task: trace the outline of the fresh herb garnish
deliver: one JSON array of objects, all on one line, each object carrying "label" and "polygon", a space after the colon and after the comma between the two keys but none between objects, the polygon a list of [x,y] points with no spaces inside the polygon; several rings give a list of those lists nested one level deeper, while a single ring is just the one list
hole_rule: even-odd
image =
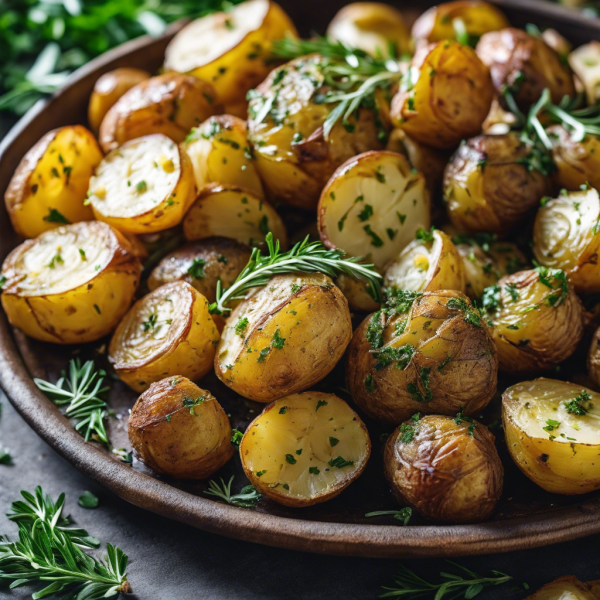
[{"label": "fresh herb garnish", "polygon": [[190,411],[190,414],[196,416],[194,410],[195,407],[203,404],[206,400],[205,396],[200,396],[195,399],[185,395],[182,402],[184,407],[189,407]]},{"label": "fresh herb garnish", "polygon": [[344,457],[339,456],[334,459],[331,459],[331,460],[327,462],[330,467],[341,468],[354,465],[354,461],[348,461],[343,458]]},{"label": "fresh herb garnish", "polygon": [[477,423],[473,418],[464,415],[464,411],[465,407],[463,405],[454,420],[457,425],[459,425],[464,422],[469,423],[468,430],[468,435],[474,438],[474,430]]},{"label": "fresh herb garnish", "polygon": [[[222,478],[220,478],[220,485],[214,480],[210,479],[208,489],[203,493],[214,496],[231,505],[244,508],[254,508],[262,496],[252,485],[244,486],[238,494],[231,494],[231,488],[234,477],[233,475],[226,484]],[[265,471],[256,474],[258,476],[263,475]]]},{"label": "fresh herb garnish", "polygon": [[97,508],[99,504],[99,500],[97,496],[95,496],[92,492],[88,491],[84,491],[84,493],[78,498],[78,503],[81,507],[90,509]]},{"label": "fresh herb garnish", "polygon": [[189,274],[192,278],[197,279],[202,279],[206,277],[204,271],[204,267],[206,263],[204,259],[198,258],[194,258],[191,264],[187,270],[187,274]]},{"label": "fresh herb garnish", "polygon": [[413,512],[410,507],[405,507],[398,510],[387,510],[370,512],[365,514],[365,517],[373,517],[387,515],[392,515],[395,520],[400,521],[403,525],[407,525],[412,517]]},{"label": "fresh herb garnish", "polygon": [[454,297],[448,300],[446,307],[452,310],[458,310],[464,312],[464,320],[471,325],[478,327],[482,326],[481,318],[477,310],[472,305],[462,298]]},{"label": "fresh herb garnish", "polygon": [[237,429],[232,429],[232,433],[230,443],[234,446],[238,448],[242,440],[244,434],[240,431]]},{"label": "fresh herb garnish", "polygon": [[47,222],[65,224],[70,224],[70,221],[60,212],[54,208],[50,208],[48,214],[42,219]]},{"label": "fresh herb garnish", "polygon": [[249,323],[247,317],[240,317],[237,322],[235,326],[235,333],[239,336],[243,338]]},{"label": "fresh herb garnish", "polygon": [[583,416],[587,414],[592,407],[591,402],[591,398],[589,394],[586,390],[581,390],[580,394],[574,398],[570,400],[565,402],[565,408],[568,413],[577,415],[578,416]]},{"label": "fresh herb garnish", "polygon": [[429,386],[430,378],[430,368],[426,367],[422,367],[419,373],[419,377],[423,391],[420,390],[417,384],[413,383],[409,383],[407,387],[408,391],[415,400],[419,402],[429,402],[433,397],[433,393]]}]

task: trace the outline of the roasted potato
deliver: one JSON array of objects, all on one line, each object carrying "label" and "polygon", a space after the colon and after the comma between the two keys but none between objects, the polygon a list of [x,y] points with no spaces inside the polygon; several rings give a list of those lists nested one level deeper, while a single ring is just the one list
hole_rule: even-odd
[{"label": "roasted potato", "polygon": [[335,284],[345,296],[348,302],[351,311],[355,311],[368,313],[376,311],[380,308],[380,303],[373,298],[369,285],[365,281],[356,279],[344,274],[340,274],[334,281]]},{"label": "roasted potato", "polygon": [[507,447],[515,463],[528,478],[547,491],[559,494],[582,494],[600,489],[600,464],[598,457],[600,450],[600,394],[574,384],[551,379],[540,378],[513,385],[504,392],[502,399],[502,415]]},{"label": "roasted potato", "polygon": [[410,34],[400,11],[389,5],[377,2],[356,2],[346,5],[337,12],[327,29],[327,36],[332,40],[341,42],[352,48],[358,48],[374,56],[389,58],[397,58],[410,52]]},{"label": "roasted potato", "polygon": [[506,134],[516,127],[517,119],[514,113],[504,109],[497,98],[494,98],[489,112],[482,126],[482,133],[492,135]]},{"label": "roasted potato", "polygon": [[587,363],[588,375],[595,385],[600,388],[600,326],[595,332],[588,352]]},{"label": "roasted potato", "polygon": [[391,114],[394,124],[403,130],[413,139],[434,148],[447,149],[454,147],[462,140],[480,133],[482,124],[489,113],[494,93],[489,71],[471,48],[455,42],[439,42],[424,48],[415,54],[407,73],[403,76],[399,91],[392,100]]},{"label": "roasted potato", "polygon": [[195,380],[200,379],[210,371],[219,337],[219,333],[209,312],[206,298],[185,281],[174,281],[158,288],[138,301],[123,318],[116,329],[109,345],[108,358],[120,379],[135,391],[142,392],[155,382],[165,377],[180,375]]},{"label": "roasted potato", "polygon": [[266,235],[271,232],[276,240],[280,240],[281,248],[286,249],[288,244],[286,230],[281,218],[272,206],[249,190],[231,185],[208,184],[202,190],[185,216],[183,223],[183,228],[186,239],[192,241],[214,236],[223,236],[235,239],[239,242],[251,246],[264,242]]},{"label": "roasted potato", "polygon": [[588,584],[582,582],[573,576],[565,576],[557,579],[541,588],[532,595],[527,597],[525,600],[599,600],[592,587]]},{"label": "roasted potato", "polygon": [[27,335],[39,340],[61,344],[84,343],[94,341],[110,333],[130,306],[139,282],[142,267],[129,242],[118,232],[106,224],[98,222],[82,222],[57,228],[43,233],[36,239],[28,240],[13,250],[4,261],[2,268],[3,289],[1,297],[2,305],[10,323],[20,329]]},{"label": "roasted potato", "polygon": [[455,290],[465,293],[465,275],[462,258],[449,236],[438,230],[427,231],[419,229],[416,239],[406,246],[396,259],[387,264],[384,277],[384,285],[388,287],[419,292],[443,290]]},{"label": "roasted potato", "polygon": [[388,439],[384,452],[384,472],[395,494],[403,504],[408,504],[424,516],[436,520],[454,523],[476,522],[487,519],[493,511],[502,491],[504,470],[494,443],[494,437],[487,427],[459,413],[457,417],[430,415],[419,418],[418,414],[400,425]]},{"label": "roasted potato", "polygon": [[328,90],[322,71],[323,57],[313,54],[292,61],[272,71],[268,78],[250,95],[248,126],[249,138],[254,148],[257,168],[270,199],[301,208],[314,209],[324,186],[337,167],[352,157],[365,151],[383,148],[389,126],[388,109],[383,95],[377,95],[374,108],[360,107],[345,125],[340,118],[328,133],[324,128],[324,122],[335,107],[334,103],[324,103],[320,100]]},{"label": "roasted potato", "polygon": [[192,127],[198,126],[210,116],[222,112],[222,106],[212,85],[195,77],[174,73],[166,73],[141,82],[124,93],[108,111],[101,123],[99,133],[99,142],[106,154],[130,140],[153,134],[163,134],[178,143],[183,141]]},{"label": "roasted potato", "polygon": [[326,275],[298,273],[274,276],[266,286],[253,292],[233,310],[222,333],[215,359],[215,371],[220,380],[240,395],[255,401],[266,403],[309,388],[325,377],[341,358],[352,336],[352,328],[347,300]]},{"label": "roasted potato", "polygon": [[84,202],[89,182],[95,168],[102,159],[102,153],[93,135],[84,126],[74,125],[52,130],[42,137],[24,156],[14,173],[5,193],[5,204],[14,230],[23,237],[32,238],[61,225],[82,221],[89,221],[93,219],[93,212]]},{"label": "roasted potato", "polygon": [[317,392],[306,392],[285,397],[272,403],[248,426],[240,445],[240,455],[245,474],[256,489],[269,498],[281,504],[294,507],[303,507],[327,501],[338,495],[363,472],[370,454],[371,445],[366,427],[359,417],[343,400],[332,394]]},{"label": "roasted potato", "polygon": [[322,242],[329,248],[340,248],[349,255],[355,257],[367,254],[377,267],[382,268],[413,240],[416,232],[421,228],[430,229],[430,198],[423,175],[412,171],[410,165],[404,156],[388,151],[374,151],[362,154],[347,161],[333,175],[322,191],[318,207],[318,227]]},{"label": "roasted potato", "polygon": [[600,266],[597,261],[600,250],[600,198],[596,189],[590,187],[580,191],[570,192],[563,190],[557,198],[548,200],[540,207],[536,216],[533,233],[533,252],[538,262],[544,266],[564,270],[577,291],[581,293],[600,292]]},{"label": "roasted potato", "polygon": [[204,479],[209,477],[229,460],[235,452],[230,442],[232,433],[229,419],[220,404],[210,392],[202,389],[185,377],[173,375],[154,383],[138,398],[131,411],[128,426],[129,439],[137,458],[158,473],[178,479]]},{"label": "roasted potato", "polygon": [[581,45],[569,54],[568,59],[570,66],[576,75],[586,94],[587,102],[590,106],[600,102],[600,42],[593,40],[590,43]]},{"label": "roasted potato", "polygon": [[583,335],[584,321],[584,310],[582,304],[568,280],[564,271],[539,267],[532,270],[521,271],[501,278],[498,285],[485,289],[483,304],[487,311],[493,337],[498,351],[500,370],[510,373],[532,372],[551,369],[570,356],[575,350]]},{"label": "roasted potato", "polygon": [[537,160],[531,153],[531,147],[522,142],[516,133],[503,135],[483,135],[470,139],[460,146],[447,166],[444,176],[444,197],[449,218],[459,230],[467,232],[489,232],[501,234],[507,233],[528,214],[551,189],[550,179],[537,170],[528,166],[532,160]]},{"label": "roasted potato", "polygon": [[178,225],[195,198],[195,184],[192,165],[187,155],[169,138],[162,134],[154,134],[127,142],[119,148],[109,153],[98,166],[89,184],[88,200],[97,219],[105,222],[126,233],[139,234],[159,232]]},{"label": "roasted potato", "polygon": [[216,12],[195,20],[185,27],[175,36],[166,49],[164,68],[169,71],[188,73],[212,84],[216,88],[219,98],[224,104],[227,112],[242,118],[246,116],[246,93],[265,79],[271,67],[269,60],[271,42],[288,37],[296,37],[297,33],[295,27],[285,12],[276,4],[267,0],[250,0],[235,6],[226,12]]},{"label": "roasted potato", "polygon": [[574,98],[575,94],[574,80],[571,71],[561,60],[560,56],[540,37],[533,36],[520,29],[508,27],[499,31],[485,33],[477,44],[476,51],[478,56],[489,69],[494,86],[503,106],[507,107],[502,96],[503,91],[508,88],[511,92],[520,110],[526,110],[538,100],[545,88],[549,90],[552,102],[559,103],[565,95]]},{"label": "roasted potato", "polygon": [[357,405],[369,415],[380,420],[398,425],[416,412],[454,415],[462,409],[466,415],[475,415],[486,406],[495,393],[497,380],[498,360],[497,353],[486,324],[464,295],[456,291],[446,290],[421,294],[401,291],[389,296],[386,309],[368,316],[354,333],[349,349],[346,367],[347,387]]},{"label": "roasted potato", "polygon": [[130,89],[140,83],[150,78],[151,74],[144,70],[133,68],[118,68],[102,75],[96,82],[89,100],[88,111],[88,121],[91,128],[94,132],[98,133],[101,123],[109,109]]}]

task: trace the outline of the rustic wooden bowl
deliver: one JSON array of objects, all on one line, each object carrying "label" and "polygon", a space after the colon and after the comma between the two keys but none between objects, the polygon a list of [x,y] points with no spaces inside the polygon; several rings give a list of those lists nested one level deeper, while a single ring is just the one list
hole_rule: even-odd
[{"label": "rustic wooden bowl", "polygon": [[[4,315],[0,313],[0,384],[13,404],[35,431],[74,466],[123,498],[140,507],[205,530],[232,537],[279,547],[320,553],[380,557],[434,557],[503,552],[530,548],[569,540],[600,532],[600,493],[577,497],[556,496],[544,492],[518,472],[500,443],[507,472],[504,495],[492,520],[483,524],[447,526],[416,519],[410,526],[398,526],[390,517],[364,518],[366,512],[395,508],[381,472],[381,461],[377,444],[381,427],[369,422],[375,447],[369,466],[362,477],[336,500],[306,509],[288,509],[263,499],[255,511],[231,507],[202,495],[207,485],[179,483],[161,479],[138,463],[128,466],[96,444],[86,443],[50,401],[33,385],[32,375],[53,379],[72,355],[73,348],[58,348],[29,340],[9,327]],[[22,156],[49,129],[68,124],[85,123],[88,98],[95,80],[105,71],[126,66],[155,70],[160,66],[166,44],[179,26],[175,26],[159,39],[141,38],[113,50],[75,72],[68,85],[46,102],[37,105],[13,128],[0,145],[0,190],[2,194]],[[557,29],[576,44],[600,38],[600,23],[553,5],[530,0],[496,0],[514,25],[523,26],[528,22]],[[279,0],[306,35],[313,29],[321,31],[344,1]],[[128,447],[125,424],[135,396],[115,381],[109,402],[119,418],[110,420],[109,433],[115,447]],[[236,396],[212,377],[202,383],[221,400],[232,417],[232,425],[243,428],[261,407]],[[0,252],[2,259],[19,241],[12,230],[2,202]],[[217,475],[228,477],[235,473],[237,490],[244,484],[237,457]],[[82,349],[82,355],[94,355],[97,344]],[[320,388],[335,390],[335,376]],[[492,408],[487,423],[495,417]],[[577,377],[574,370],[568,376]]]}]

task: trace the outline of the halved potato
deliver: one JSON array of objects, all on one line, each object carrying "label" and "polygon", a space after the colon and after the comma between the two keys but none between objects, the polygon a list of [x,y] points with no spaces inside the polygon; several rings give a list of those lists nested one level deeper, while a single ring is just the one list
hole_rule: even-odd
[{"label": "halved potato", "polygon": [[600,42],[593,40],[591,42],[581,45],[569,54],[568,59],[570,66],[583,86],[587,99],[587,103],[591,106],[597,103],[600,99]]},{"label": "halved potato", "polygon": [[327,248],[339,248],[352,257],[368,255],[376,267],[382,268],[411,242],[419,228],[430,229],[430,198],[423,175],[412,170],[406,158],[402,155],[387,151],[371,151],[359,155],[347,161],[335,172],[322,191],[318,207],[318,225],[321,239]]},{"label": "halved potato", "polygon": [[94,219],[92,211],[84,202],[89,182],[95,168],[102,159],[102,153],[93,135],[84,126],[74,125],[52,130],[42,137],[25,155],[19,164],[10,181],[5,194],[5,204],[14,230],[23,237],[33,238],[50,229],[66,224]]},{"label": "halved potato", "polygon": [[176,375],[154,383],[138,398],[131,411],[128,424],[129,439],[138,459],[158,473],[178,479],[206,479],[229,460],[235,452],[230,442],[232,433],[229,419],[220,404],[210,392],[202,389],[185,377]]},{"label": "halved potato", "polygon": [[265,287],[255,290],[233,310],[222,333],[215,359],[215,371],[220,380],[241,395],[252,400],[267,403],[282,397],[307,389],[325,377],[341,358],[352,336],[352,328],[347,300],[326,275],[297,273],[274,276]]},{"label": "halved potato", "polygon": [[197,189],[201,190],[206,184],[211,183],[229,184],[244,187],[260,197],[264,197],[264,190],[256,169],[251,152],[251,147],[248,141],[245,121],[231,115],[219,115],[212,117],[190,132],[182,146],[192,162]]},{"label": "halved potato", "polygon": [[129,242],[118,232],[108,225],[98,222],[82,222],[56,228],[42,234],[36,239],[28,240],[13,250],[2,264],[2,276],[5,280],[1,298],[3,308],[11,324],[22,330],[26,335],[42,341],[64,344],[84,343],[94,341],[110,333],[130,306],[139,282],[142,267]]},{"label": "halved potato", "polygon": [[462,259],[451,239],[444,232],[437,230],[428,231],[420,230],[417,234],[417,238],[404,248],[397,258],[388,264],[384,276],[384,286],[393,288],[421,292],[443,290],[455,290],[465,293],[465,275]]},{"label": "halved potato", "polygon": [[525,600],[598,600],[598,596],[594,592],[593,587],[580,581],[575,576],[565,576],[557,579],[550,583],[545,585],[532,595],[527,597]]},{"label": "halved potato", "polygon": [[224,104],[227,112],[243,118],[246,111],[246,93],[265,79],[272,67],[269,61],[272,42],[289,36],[296,37],[297,33],[294,24],[280,6],[267,0],[250,0],[235,6],[226,12],[216,12],[195,20],[180,31],[166,48],[164,68],[169,71],[188,73],[211,83],[216,88],[219,98]]},{"label": "halved potato", "polygon": [[142,392],[155,382],[167,376],[180,375],[197,381],[210,371],[219,337],[219,333],[209,312],[206,298],[185,281],[175,281],[158,288],[135,303],[119,324],[110,342],[108,358],[120,379],[135,391]]},{"label": "halved potato", "polygon": [[506,443],[512,458],[523,473],[538,485],[547,491],[560,494],[582,494],[600,489],[600,462],[598,458],[600,451],[600,394],[578,385],[552,379],[540,378],[513,385],[504,392],[502,400],[503,425],[506,437]]},{"label": "halved potato", "polygon": [[159,133],[167,136],[177,143],[183,141],[192,127],[197,126],[210,116],[222,112],[222,106],[212,85],[195,77],[174,73],[166,73],[141,82],[124,93],[108,111],[100,126],[99,141],[104,151],[108,152],[133,139]]},{"label": "halved potato", "polygon": [[600,388],[600,326],[595,332],[592,339],[588,353],[587,360],[588,375],[595,385]]},{"label": "halved potato", "polygon": [[584,190],[573,192],[562,190],[558,198],[548,200],[538,211],[533,229],[533,252],[538,262],[545,266],[564,270],[579,293],[600,292],[600,266],[597,261],[600,250],[600,197],[596,189],[590,187]]},{"label": "halved potato", "polygon": [[231,185],[207,184],[200,193],[185,216],[183,223],[184,234],[187,240],[197,240],[213,236],[223,236],[232,238],[251,247],[265,241],[267,233],[272,232],[275,240],[279,240],[281,247],[285,250],[288,244],[286,229],[281,218],[271,204],[258,197],[249,190]]},{"label": "halved potato", "polygon": [[108,154],[98,166],[89,184],[88,200],[97,219],[108,223],[118,229],[128,233],[139,234],[158,232],[175,226],[180,223],[195,197],[195,184],[192,165],[186,154],[166,135],[155,134],[132,140]]},{"label": "halved potato", "polygon": [[332,394],[312,391],[288,396],[271,403],[248,427],[240,445],[240,455],[245,474],[256,489],[269,498],[286,506],[303,507],[327,501],[338,495],[363,472],[370,455],[371,445],[367,429],[359,417],[343,400]]}]

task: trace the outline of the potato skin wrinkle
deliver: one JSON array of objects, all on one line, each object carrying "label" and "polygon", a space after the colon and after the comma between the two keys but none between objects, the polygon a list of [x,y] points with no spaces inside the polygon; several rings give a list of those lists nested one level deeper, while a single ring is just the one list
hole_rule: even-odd
[{"label": "potato skin wrinkle", "polygon": [[274,276],[266,286],[252,293],[233,310],[227,321],[215,357],[215,371],[220,380],[236,392],[249,399],[265,403],[307,389],[325,377],[341,358],[352,336],[352,329],[348,304],[340,290],[324,274],[298,274]]},{"label": "potato skin wrinkle", "polygon": [[400,427],[389,437],[384,450],[384,473],[401,503],[410,505],[426,517],[444,522],[463,523],[483,521],[491,515],[502,491],[504,469],[494,444],[494,437],[486,426],[477,422],[470,432],[471,423],[463,421],[457,424],[455,418],[449,416],[427,415],[416,422],[411,419],[403,424],[413,429],[413,437],[408,441],[404,441],[407,437]]},{"label": "potato skin wrinkle", "polygon": [[131,411],[128,427],[129,438],[137,458],[158,473],[177,479],[207,479],[234,455],[234,449],[230,442],[231,430],[229,419],[220,404],[209,391],[201,389],[184,376],[175,375],[153,383],[137,400]]}]

